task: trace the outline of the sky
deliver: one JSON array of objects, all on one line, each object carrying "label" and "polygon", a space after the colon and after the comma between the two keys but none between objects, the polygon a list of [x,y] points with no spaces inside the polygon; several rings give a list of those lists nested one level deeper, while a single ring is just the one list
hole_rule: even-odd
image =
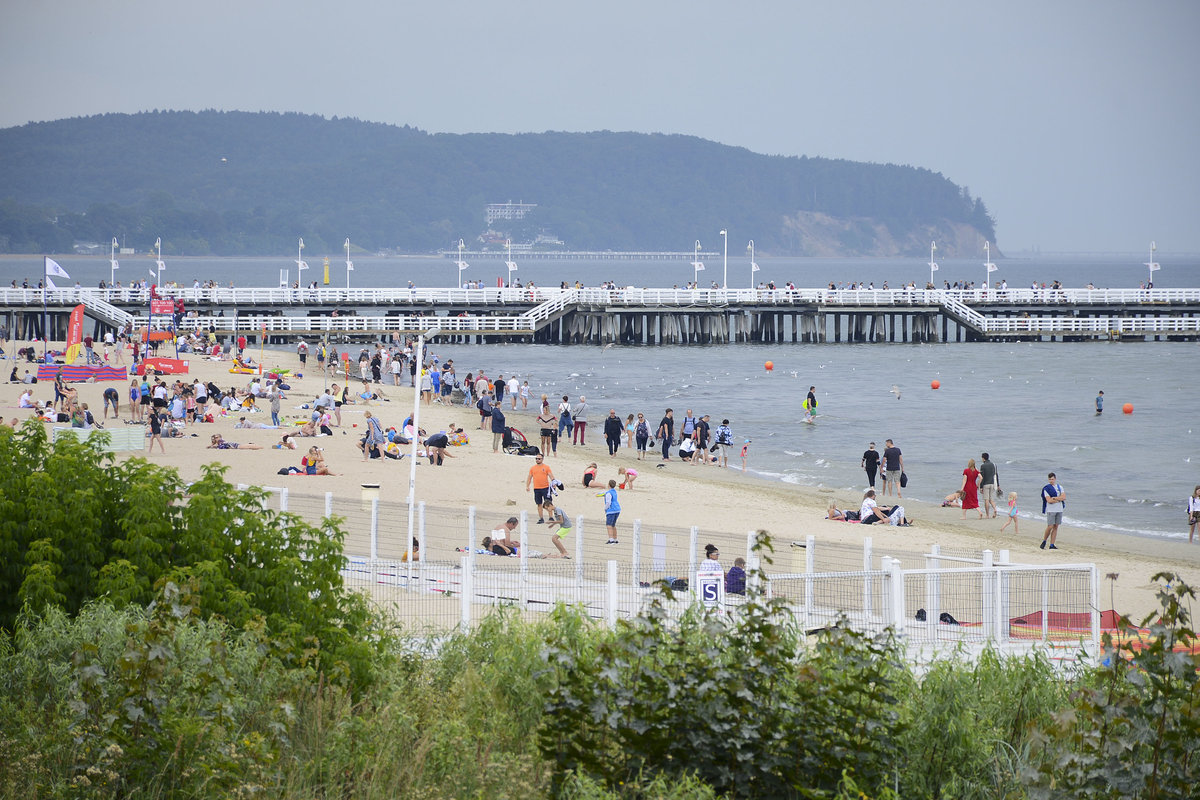
[{"label": "sky", "polygon": [[202,3],[132,0],[0,0],[0,127],[112,112],[207,109],[292,111],[412,126],[431,132],[629,131],[688,134],[761,153],[912,165],[940,173],[983,199],[997,222],[997,246],[1009,255],[1023,250],[1140,253],[1156,240],[1160,254],[1200,252],[1200,1],[1039,0],[892,2],[648,0],[580,4],[545,0],[411,2],[407,0],[208,0]]}]

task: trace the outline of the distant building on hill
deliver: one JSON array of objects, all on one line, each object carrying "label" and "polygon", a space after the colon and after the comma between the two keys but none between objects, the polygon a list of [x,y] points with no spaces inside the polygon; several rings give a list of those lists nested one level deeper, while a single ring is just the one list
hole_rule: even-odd
[{"label": "distant building on hill", "polygon": [[487,204],[485,211],[486,221],[489,226],[496,220],[500,219],[507,220],[521,220],[538,205],[508,202],[496,204]]}]

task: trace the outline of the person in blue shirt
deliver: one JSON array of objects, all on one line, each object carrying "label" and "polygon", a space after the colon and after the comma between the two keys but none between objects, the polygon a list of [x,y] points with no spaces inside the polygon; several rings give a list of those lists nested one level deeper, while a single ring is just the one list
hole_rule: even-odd
[{"label": "person in blue shirt", "polygon": [[607,544],[619,544],[615,526],[621,510],[617,494],[617,482],[611,478],[608,483],[608,490],[603,494],[606,517],[606,525],[608,536]]},{"label": "person in blue shirt", "polygon": [[1104,393],[1101,389],[1096,397],[1095,404],[1096,414],[1098,415],[1102,414],[1103,409]]},{"label": "person in blue shirt", "polygon": [[1051,472],[1048,476],[1048,483],[1042,488],[1042,509],[1046,516],[1047,525],[1040,545],[1040,549],[1046,549],[1049,541],[1049,549],[1057,549],[1055,542],[1058,529],[1063,519],[1063,512],[1065,508],[1065,491],[1057,481],[1055,473]]}]

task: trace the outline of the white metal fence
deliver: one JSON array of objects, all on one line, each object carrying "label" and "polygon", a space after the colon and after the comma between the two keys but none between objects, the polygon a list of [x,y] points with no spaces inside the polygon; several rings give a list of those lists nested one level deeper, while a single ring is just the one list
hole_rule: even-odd
[{"label": "white metal fence", "polygon": [[[857,546],[775,531],[772,552],[752,553],[756,532],[736,533],[634,523],[617,546],[606,545],[602,524],[578,517],[565,542],[569,558],[543,558],[556,553],[546,526],[536,525],[527,512],[443,508],[417,503],[412,532],[419,558],[409,562],[408,504],[377,497],[378,490],[368,487],[356,500],[273,489],[271,505],[315,523],[328,516],[341,517],[348,563],[342,573],[348,588],[362,592],[405,626],[441,630],[471,625],[497,606],[510,606],[527,615],[545,612],[562,603],[578,606],[594,619],[610,624],[637,614],[665,583],[675,587],[674,598],[665,603],[669,614],[676,617],[699,598],[697,576],[705,544],[716,544],[726,571],[738,557],[762,569],[762,582],[746,588],[783,601],[804,630],[818,630],[844,621],[858,630],[877,633],[889,628],[901,635],[915,660],[949,650],[975,651],[989,645],[1012,651],[1041,646],[1068,660],[1081,651],[1097,653],[1100,634],[1096,568],[1090,564],[1043,566],[1011,564],[1007,552],[933,548],[930,552],[875,547],[870,537]],[[482,538],[513,515],[520,521],[512,536],[520,542],[518,557],[500,557],[481,549]],[[722,589],[708,604],[728,612],[745,602],[745,595]]]}]

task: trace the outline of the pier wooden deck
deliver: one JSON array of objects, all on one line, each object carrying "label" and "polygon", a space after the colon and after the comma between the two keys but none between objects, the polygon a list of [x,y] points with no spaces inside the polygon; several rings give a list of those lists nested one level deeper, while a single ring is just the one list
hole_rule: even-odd
[{"label": "pier wooden deck", "polygon": [[[285,344],[301,336],[342,341],[370,341],[439,328],[442,341],[477,342],[511,341],[574,344],[707,344],[731,342],[779,342],[832,343],[1131,340],[1200,340],[1200,289],[1016,290],[998,291],[888,290],[530,289],[197,289],[163,289],[163,297],[182,299],[185,310],[179,329],[211,328],[221,334]],[[147,290],[60,289],[48,291],[0,289],[0,317],[14,340],[40,337],[43,325],[43,293],[51,339],[62,340],[71,308],[82,302],[96,334],[122,326],[169,328],[169,317],[150,316]]]}]

